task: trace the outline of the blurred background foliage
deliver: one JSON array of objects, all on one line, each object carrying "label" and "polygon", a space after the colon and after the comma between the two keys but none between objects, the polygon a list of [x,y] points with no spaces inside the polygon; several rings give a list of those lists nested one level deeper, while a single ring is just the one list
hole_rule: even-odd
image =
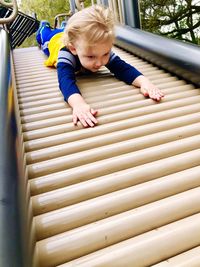
[{"label": "blurred background foliage", "polygon": [[[64,13],[69,14],[70,10],[70,6],[69,1],[63,0],[21,0],[21,3],[19,7],[20,11],[21,11],[31,16],[36,16],[36,17],[39,21],[44,20],[45,20],[49,21],[51,26],[54,27],[54,19],[56,15]],[[22,47],[26,47],[35,46],[37,45],[35,38],[35,34],[33,34],[33,35],[26,39],[24,43],[20,46]],[[83,2],[85,7],[91,5],[91,0],[87,0]]]},{"label": "blurred background foliage", "polygon": [[148,31],[169,37],[197,44],[200,44],[200,1],[198,0],[144,0],[140,2],[141,18],[142,24],[142,28]]},{"label": "blurred background foliage", "polygon": [[[196,44],[200,44],[200,0],[140,0],[140,9],[141,21],[142,29],[151,32],[169,37]],[[57,14],[64,13],[68,14],[70,10],[70,6],[69,1],[63,0],[22,0],[20,6],[20,10],[25,13],[32,16],[36,16],[38,20],[48,20],[53,28],[54,25],[54,19]],[[33,35],[24,42],[22,46],[24,47],[37,45],[35,41],[35,35]],[[91,0],[84,0],[84,7],[91,5]]]}]

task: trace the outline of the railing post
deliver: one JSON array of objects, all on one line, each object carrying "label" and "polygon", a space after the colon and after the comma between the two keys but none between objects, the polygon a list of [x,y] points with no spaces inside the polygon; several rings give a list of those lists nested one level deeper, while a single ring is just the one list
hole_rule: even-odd
[{"label": "railing post", "polygon": [[108,0],[102,0],[102,5],[107,6],[108,6]]},{"label": "railing post", "polygon": [[125,24],[134,28],[139,28],[140,30],[141,26],[140,17],[139,0],[123,0],[124,12]]},{"label": "railing post", "polygon": [[74,14],[76,10],[75,1],[76,0],[70,0],[69,4],[70,2],[70,9],[72,13],[73,14]]}]

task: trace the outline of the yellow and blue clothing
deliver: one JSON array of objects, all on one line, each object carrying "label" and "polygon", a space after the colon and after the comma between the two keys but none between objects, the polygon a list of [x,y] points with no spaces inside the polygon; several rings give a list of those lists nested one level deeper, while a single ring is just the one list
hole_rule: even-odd
[{"label": "yellow and blue clothing", "polygon": [[45,21],[43,22],[42,22],[38,30],[36,35],[36,39],[38,43],[41,47],[45,55],[49,56],[50,55],[49,50],[49,42],[52,38],[53,37],[57,34],[63,32],[64,30],[63,28],[59,29],[52,29],[49,24],[49,23]]},{"label": "yellow and blue clothing", "polygon": [[[73,55],[63,44],[62,41],[63,29],[59,29],[53,30],[49,27],[42,26],[38,33],[36,39],[39,41],[45,54],[50,57],[44,62],[46,66],[57,67],[58,80],[60,89],[64,97],[64,99],[66,102],[71,95],[76,93],[81,94],[81,93],[76,83],[76,73],[83,69],[81,64],[77,55]],[[110,72],[114,74],[116,78],[123,81],[128,84],[132,84],[132,82],[139,76],[143,74],[132,66],[121,59],[115,53],[111,52],[108,63],[106,65]]]},{"label": "yellow and blue clothing", "polygon": [[64,45],[62,41],[63,32],[58,32],[60,33],[55,34],[51,39],[48,44],[49,56],[47,60],[46,60],[44,64],[49,67],[56,67],[58,58],[58,55],[61,48],[65,46]]}]

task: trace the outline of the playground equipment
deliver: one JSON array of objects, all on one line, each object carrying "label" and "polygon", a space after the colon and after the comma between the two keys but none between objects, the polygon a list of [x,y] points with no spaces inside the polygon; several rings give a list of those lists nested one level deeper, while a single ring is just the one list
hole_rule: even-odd
[{"label": "playground equipment", "polygon": [[[14,49],[16,42],[12,44],[12,39],[2,27],[0,31],[1,64],[0,71],[1,108],[0,115],[0,164],[1,192],[0,215],[1,221],[0,236],[0,266],[34,267],[41,266],[79,266],[83,267],[104,266],[122,267],[153,266],[198,266],[200,259],[200,171],[199,163],[200,149],[200,78],[199,47],[164,38],[124,25],[116,28],[116,45],[114,49],[122,58],[134,65],[163,90],[166,96],[161,103],[146,99],[135,89],[117,80],[104,68],[93,77],[78,77],[78,84],[86,100],[99,110],[99,125],[94,128],[83,129],[80,125],[74,127],[71,122],[71,110],[63,100],[57,84],[56,70],[43,67],[44,56],[38,47],[18,49]],[[104,4],[116,5],[129,3],[116,13],[119,18],[129,10],[134,1],[104,1]],[[38,24],[37,20],[30,18],[32,25]],[[18,12],[19,16],[27,16]]]}]

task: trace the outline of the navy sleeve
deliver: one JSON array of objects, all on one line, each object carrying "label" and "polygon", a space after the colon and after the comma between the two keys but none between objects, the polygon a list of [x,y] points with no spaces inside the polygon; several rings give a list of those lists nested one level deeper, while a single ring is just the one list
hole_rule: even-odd
[{"label": "navy sleeve", "polygon": [[72,55],[67,51],[65,49],[61,49],[58,56],[57,71],[59,86],[60,89],[64,97],[64,99],[66,102],[71,95],[76,93],[81,94],[79,89],[77,85],[76,85],[75,66],[76,62]]},{"label": "navy sleeve", "polygon": [[140,72],[135,68],[121,59],[121,58],[112,52],[111,53],[109,61],[106,66],[115,76],[117,79],[121,80],[130,85],[131,85],[134,80],[139,76],[143,74]]}]

